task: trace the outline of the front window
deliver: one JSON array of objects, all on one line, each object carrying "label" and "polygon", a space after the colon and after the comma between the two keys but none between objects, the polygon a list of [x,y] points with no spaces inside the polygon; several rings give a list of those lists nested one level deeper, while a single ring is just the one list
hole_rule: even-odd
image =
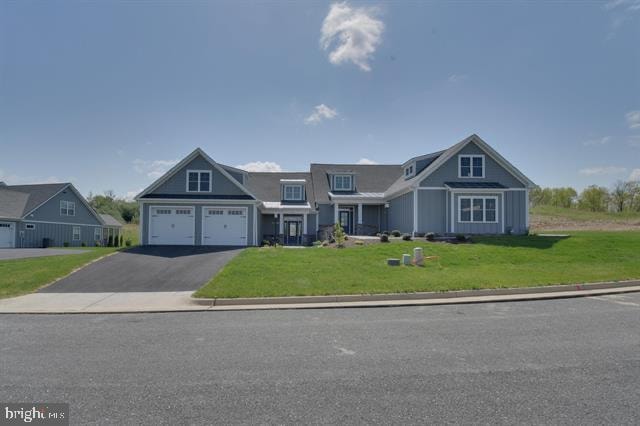
[{"label": "front window", "polygon": [[75,202],[66,201],[61,199],[60,204],[60,215],[63,216],[75,216]]},{"label": "front window", "polygon": [[413,165],[410,166],[406,168],[405,169],[405,177],[409,177],[413,175],[414,168]]},{"label": "front window", "polygon": [[187,192],[211,192],[211,171],[191,171],[191,170],[187,172]]},{"label": "front window", "polygon": [[459,177],[464,178],[484,178],[484,155],[460,155],[459,158]]},{"label": "front window", "polygon": [[459,197],[459,222],[468,223],[497,223],[497,197]]},{"label": "front window", "polygon": [[74,226],[73,229],[73,241],[79,241],[81,238],[81,230],[79,226]]},{"label": "front window", "polygon": [[338,190],[347,191],[352,189],[352,176],[350,175],[338,175],[334,176],[334,190]]},{"label": "front window", "polygon": [[95,228],[94,231],[94,241],[98,241],[101,240],[102,236],[102,232],[101,228]]},{"label": "front window", "polygon": [[303,200],[303,196],[302,187],[301,185],[285,185],[284,188],[284,200],[291,201],[298,201]]}]

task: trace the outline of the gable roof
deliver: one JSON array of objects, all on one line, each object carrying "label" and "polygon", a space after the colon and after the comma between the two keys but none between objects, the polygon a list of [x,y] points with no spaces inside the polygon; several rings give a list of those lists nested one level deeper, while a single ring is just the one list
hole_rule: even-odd
[{"label": "gable roof", "polygon": [[385,191],[385,197],[388,197],[410,191],[414,188],[418,187],[421,181],[423,180],[454,156],[467,145],[473,142],[489,156],[521,182],[528,188],[532,188],[536,186],[533,182],[477,135],[472,134],[443,152],[423,170],[415,176],[409,179],[400,178]]},{"label": "gable roof", "polygon": [[243,185],[230,175],[226,169],[231,166],[222,166],[217,163],[200,148],[196,148],[196,149],[179,162],[173,167],[141,192],[133,199],[138,200],[160,186],[160,185],[166,181],[199,155],[203,157],[208,162],[217,170],[247,195],[255,199],[256,197]]},{"label": "gable roof", "polygon": [[281,179],[293,180],[306,179],[305,183],[307,200],[312,206],[315,202],[315,198],[311,173],[305,172],[248,172],[248,177],[246,185],[249,189],[259,200],[269,202],[281,202]]},{"label": "gable roof", "polygon": [[106,226],[109,226],[122,227],[122,224],[116,219],[112,216],[108,214],[99,214],[103,221]]},{"label": "gable roof", "polygon": [[426,163],[427,166],[437,159],[440,155],[444,153],[446,150],[442,150],[435,152],[431,153],[413,157],[403,163],[402,166],[403,168],[409,165],[410,163],[419,161],[426,160],[427,164]]},{"label": "gable roof", "polygon": [[330,187],[329,174],[336,173],[351,173],[355,175],[355,179],[356,191],[350,195],[357,196],[358,193],[382,193],[395,181],[404,174],[401,165],[367,165],[345,164],[317,164],[311,164],[311,174],[313,182],[315,201],[325,203],[330,201],[329,197]]}]

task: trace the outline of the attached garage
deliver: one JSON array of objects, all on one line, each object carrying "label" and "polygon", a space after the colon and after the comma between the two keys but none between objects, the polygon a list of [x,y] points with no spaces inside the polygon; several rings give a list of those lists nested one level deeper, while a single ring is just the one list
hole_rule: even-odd
[{"label": "attached garage", "polygon": [[149,235],[149,244],[154,245],[195,245],[195,206],[150,206]]},{"label": "attached garage", "polygon": [[202,208],[202,245],[241,246],[247,246],[247,229],[248,211],[247,207],[208,207],[206,206]]},{"label": "attached garage", "polygon": [[14,247],[15,228],[14,227],[15,225],[11,222],[0,222],[0,248],[10,248]]}]

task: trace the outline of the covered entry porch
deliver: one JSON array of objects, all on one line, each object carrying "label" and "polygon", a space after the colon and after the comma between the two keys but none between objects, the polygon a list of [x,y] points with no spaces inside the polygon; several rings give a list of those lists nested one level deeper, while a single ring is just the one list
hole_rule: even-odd
[{"label": "covered entry porch", "polygon": [[261,223],[262,227],[261,231],[263,243],[278,244],[288,246],[298,246],[311,245],[316,238],[316,232],[317,214],[308,204],[296,205],[284,205],[280,203],[268,203],[264,202],[261,209],[262,217]]},{"label": "covered entry porch", "polygon": [[348,235],[374,235],[387,229],[388,220],[387,219],[388,204],[383,201],[383,194],[375,194],[357,194],[359,196],[331,194],[333,205],[333,223],[340,223],[343,228]]}]

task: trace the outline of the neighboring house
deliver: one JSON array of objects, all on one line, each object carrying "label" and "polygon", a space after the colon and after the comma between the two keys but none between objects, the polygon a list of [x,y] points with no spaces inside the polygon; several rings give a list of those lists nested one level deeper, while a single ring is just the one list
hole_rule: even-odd
[{"label": "neighboring house", "polygon": [[36,184],[30,185],[6,185],[0,181],[0,248],[62,246],[66,243],[70,246],[94,246],[97,241],[104,243],[104,231],[108,229],[120,229],[121,225],[110,216],[109,224],[91,208],[83,196],[69,183]]},{"label": "neighboring house", "polygon": [[416,234],[431,232],[442,234],[483,234],[526,233],[529,227],[528,192],[535,184],[475,134],[445,150],[412,158],[401,165],[369,165],[311,164],[309,172],[265,173],[248,172],[218,163],[198,148],[137,196],[140,207],[141,227],[141,245],[226,245],[235,246],[258,245],[265,240],[291,245],[307,244],[319,238],[325,238],[335,223],[340,222],[348,234],[372,235],[385,230]]}]

